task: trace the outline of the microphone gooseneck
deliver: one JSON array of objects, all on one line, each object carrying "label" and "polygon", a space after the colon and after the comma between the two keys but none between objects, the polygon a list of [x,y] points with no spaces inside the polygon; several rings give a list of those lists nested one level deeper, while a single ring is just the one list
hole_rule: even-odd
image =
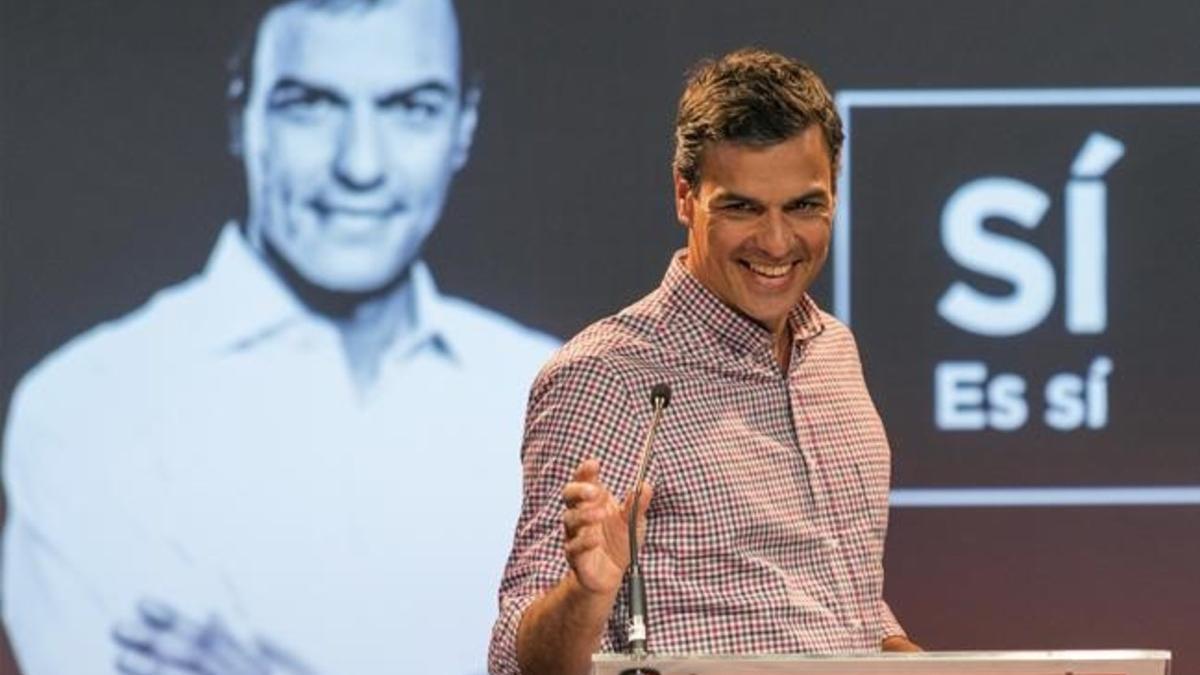
[{"label": "microphone gooseneck", "polygon": [[629,587],[629,613],[628,640],[632,654],[639,658],[646,655],[646,599],[645,588],[638,559],[637,520],[644,484],[652,453],[653,441],[664,411],[670,402],[671,392],[669,385],[661,382],[651,387],[650,400],[653,407],[653,417],[643,444],[631,508],[628,517],[628,536],[630,548]]}]

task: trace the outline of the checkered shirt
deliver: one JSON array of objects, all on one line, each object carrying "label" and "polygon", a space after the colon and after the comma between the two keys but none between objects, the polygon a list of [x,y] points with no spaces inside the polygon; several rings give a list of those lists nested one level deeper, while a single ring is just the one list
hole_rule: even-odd
[{"label": "checkered shirt", "polygon": [[[655,486],[641,560],[646,581],[648,647],[656,653],[842,653],[879,651],[882,637],[904,633],[883,600],[882,558],[887,522],[891,450],[865,384],[851,331],[806,297],[789,315],[795,343],[786,377],[774,356],[770,332],[726,306],[690,275],[677,253],[658,289],[622,312],[592,325],[563,347],[539,374],[530,396],[522,453],[524,498],[513,547],[499,591],[500,614],[493,630],[488,669],[495,675],[518,673],[515,638],[524,609],[566,574],[561,492],[581,460],[592,455],[601,461],[601,480],[619,499],[634,483],[642,443],[653,413],[648,393],[655,383],[669,383],[673,393],[657,436],[649,476]],[[626,650],[627,585],[620,591],[601,643],[602,652]]]}]

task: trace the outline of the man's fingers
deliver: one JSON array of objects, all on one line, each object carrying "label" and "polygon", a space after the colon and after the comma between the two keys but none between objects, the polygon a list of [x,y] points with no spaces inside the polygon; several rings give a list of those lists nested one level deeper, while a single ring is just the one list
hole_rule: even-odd
[{"label": "man's fingers", "polygon": [[253,653],[248,653],[247,647],[233,640],[228,634],[223,633],[218,637],[210,640],[210,644],[207,650],[205,664],[214,672],[223,675],[265,675],[270,669],[259,661]]},{"label": "man's fingers", "polygon": [[154,650],[157,656],[166,664],[191,672],[203,672],[201,668],[205,654],[205,648],[190,637],[179,633],[161,633],[155,643]]},{"label": "man's fingers", "polygon": [[116,672],[122,675],[210,675],[213,671],[207,670],[195,665],[185,665],[168,661],[156,655],[129,650],[123,650],[118,655],[115,662]]},{"label": "man's fingers", "polygon": [[604,545],[604,536],[602,531],[598,528],[581,531],[575,535],[568,538],[564,544],[564,550],[569,559],[571,558]]},{"label": "man's fingers", "polygon": [[578,482],[598,482],[600,470],[600,464],[598,460],[594,458],[585,458],[577,467],[573,476],[573,481]]},{"label": "man's fingers", "polygon": [[[317,675],[315,671],[296,656],[268,639],[260,637],[257,641],[257,652],[263,655],[265,659],[288,675]],[[273,668],[267,668],[263,672],[273,671]]]},{"label": "man's fingers", "polygon": [[563,488],[562,495],[564,502],[568,508],[573,508],[585,502],[597,500],[604,496],[604,490],[597,484],[590,482],[584,482],[574,481],[569,483]]},{"label": "man's fingers", "polygon": [[585,527],[602,523],[607,516],[608,510],[602,505],[589,506],[591,507],[569,509],[563,513],[563,521],[568,538]]},{"label": "man's fingers", "polygon": [[137,602],[138,613],[146,624],[160,630],[172,628],[179,618],[177,613],[172,606],[155,598],[143,598]]},{"label": "man's fingers", "polygon": [[218,617],[212,617],[203,627],[194,644],[198,650],[192,660],[182,659],[172,664],[193,668],[195,672],[207,675],[266,675],[268,669],[253,652],[251,648],[238,641]]},{"label": "man's fingers", "polygon": [[122,675],[215,675],[214,671],[197,669],[175,665],[155,658],[131,653],[119,655],[116,662],[116,672]]},{"label": "man's fingers", "polygon": [[112,637],[121,647],[136,650],[142,652],[152,652],[157,631],[141,622],[133,622],[123,621],[114,626],[112,633]]},{"label": "man's fingers", "polygon": [[116,660],[116,671],[122,675],[157,675],[161,670],[161,665],[158,659],[152,655],[131,651],[121,651]]}]

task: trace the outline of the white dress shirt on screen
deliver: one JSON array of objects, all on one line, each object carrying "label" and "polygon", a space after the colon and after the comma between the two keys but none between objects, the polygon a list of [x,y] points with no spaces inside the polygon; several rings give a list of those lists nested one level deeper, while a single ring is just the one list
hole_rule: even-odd
[{"label": "white dress shirt on screen", "polygon": [[336,327],[304,310],[232,226],[226,226],[203,273],[161,293],[131,315],[91,330],[51,355],[25,378],[14,397],[4,454],[9,516],[4,542],[3,615],[25,675],[113,674],[117,649],[111,633],[116,622],[135,618],[138,601],[157,598],[200,621],[216,616],[242,640],[266,639],[324,675],[382,672],[482,673],[498,584],[518,511],[521,479],[517,456],[528,386],[557,341],[468,302],[439,295],[424,264],[412,267],[417,325],[386,352],[376,386],[363,396],[352,384]]}]

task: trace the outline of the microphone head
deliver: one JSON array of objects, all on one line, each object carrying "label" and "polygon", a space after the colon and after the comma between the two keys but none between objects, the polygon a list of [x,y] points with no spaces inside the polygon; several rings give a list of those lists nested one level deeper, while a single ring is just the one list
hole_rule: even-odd
[{"label": "microphone head", "polygon": [[656,383],[651,389],[650,398],[652,405],[659,406],[665,408],[669,405],[671,396],[671,390],[669,385],[665,383]]}]

